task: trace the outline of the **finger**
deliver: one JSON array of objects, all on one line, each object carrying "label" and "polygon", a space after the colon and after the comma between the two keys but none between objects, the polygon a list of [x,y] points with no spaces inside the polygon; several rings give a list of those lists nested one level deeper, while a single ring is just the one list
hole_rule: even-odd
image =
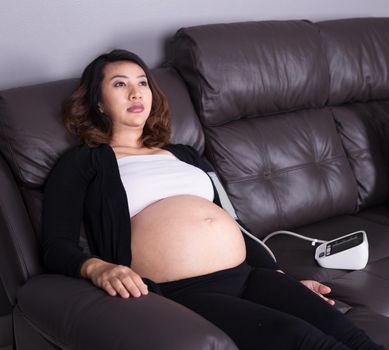
[{"label": "finger", "polygon": [[130,294],[131,295],[135,297],[139,297],[141,296],[141,292],[138,287],[130,276],[125,276],[127,277],[123,278],[122,282],[124,285],[126,289]]},{"label": "finger", "polygon": [[123,298],[127,298],[130,296],[129,293],[126,288],[123,284],[121,280],[115,277],[110,281],[112,286],[119,295]]},{"label": "finger", "polygon": [[317,295],[321,297],[321,298],[327,302],[329,302],[329,299],[322,295],[323,294],[317,293],[316,292]]},{"label": "finger", "polygon": [[300,282],[306,287],[312,290],[313,290],[313,287],[309,280],[301,280]]},{"label": "finger", "polygon": [[148,293],[148,286],[147,286],[139,275],[136,275],[132,277],[132,278],[135,284],[136,284],[140,291],[143,295],[147,295]]},{"label": "finger", "polygon": [[114,296],[116,296],[117,293],[116,293],[115,289],[114,289],[109,281],[105,281],[102,285],[102,289],[106,291],[109,295]]},{"label": "finger", "polygon": [[324,300],[330,304],[331,305],[335,305],[335,301],[326,297],[319,293],[315,293],[318,295]]},{"label": "finger", "polygon": [[323,294],[327,294],[331,292],[331,288],[325,285],[318,282],[318,291]]}]

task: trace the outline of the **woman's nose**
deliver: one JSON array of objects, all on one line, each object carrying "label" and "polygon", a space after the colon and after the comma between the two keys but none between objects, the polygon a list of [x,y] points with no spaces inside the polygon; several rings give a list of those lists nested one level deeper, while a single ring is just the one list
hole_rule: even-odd
[{"label": "woman's nose", "polygon": [[138,99],[142,97],[140,90],[141,89],[139,89],[135,87],[131,88],[131,89],[129,93],[129,99]]}]

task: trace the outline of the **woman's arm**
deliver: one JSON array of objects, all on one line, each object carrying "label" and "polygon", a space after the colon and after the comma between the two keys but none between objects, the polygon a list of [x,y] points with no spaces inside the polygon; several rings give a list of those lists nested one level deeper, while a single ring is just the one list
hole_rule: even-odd
[{"label": "woman's arm", "polygon": [[92,256],[85,253],[79,245],[80,231],[81,224],[83,217],[83,211],[84,201],[88,185],[94,176],[94,170],[90,163],[90,157],[89,150],[86,146],[73,148],[62,156],[52,170],[46,182],[44,191],[42,225],[42,243],[44,264],[50,271],[71,276],[79,276],[79,270],[83,262]]}]

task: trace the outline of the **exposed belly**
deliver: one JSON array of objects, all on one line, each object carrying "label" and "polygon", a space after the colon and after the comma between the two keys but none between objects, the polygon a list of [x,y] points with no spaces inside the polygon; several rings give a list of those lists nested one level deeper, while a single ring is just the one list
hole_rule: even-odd
[{"label": "exposed belly", "polygon": [[245,260],[246,252],[243,236],[236,222],[222,209],[213,203],[200,197],[189,195],[181,195],[167,198],[156,202],[141,211],[131,219],[132,235],[131,239],[132,259],[131,268],[143,277],[149,278],[156,282],[166,282],[205,274],[236,266]]}]

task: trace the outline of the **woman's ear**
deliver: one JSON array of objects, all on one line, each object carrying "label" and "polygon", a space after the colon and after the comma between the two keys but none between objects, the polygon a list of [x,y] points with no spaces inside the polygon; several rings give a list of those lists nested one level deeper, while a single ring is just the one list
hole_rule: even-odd
[{"label": "woman's ear", "polygon": [[102,103],[100,102],[98,102],[98,108],[101,113],[104,113],[103,106],[102,108]]}]

